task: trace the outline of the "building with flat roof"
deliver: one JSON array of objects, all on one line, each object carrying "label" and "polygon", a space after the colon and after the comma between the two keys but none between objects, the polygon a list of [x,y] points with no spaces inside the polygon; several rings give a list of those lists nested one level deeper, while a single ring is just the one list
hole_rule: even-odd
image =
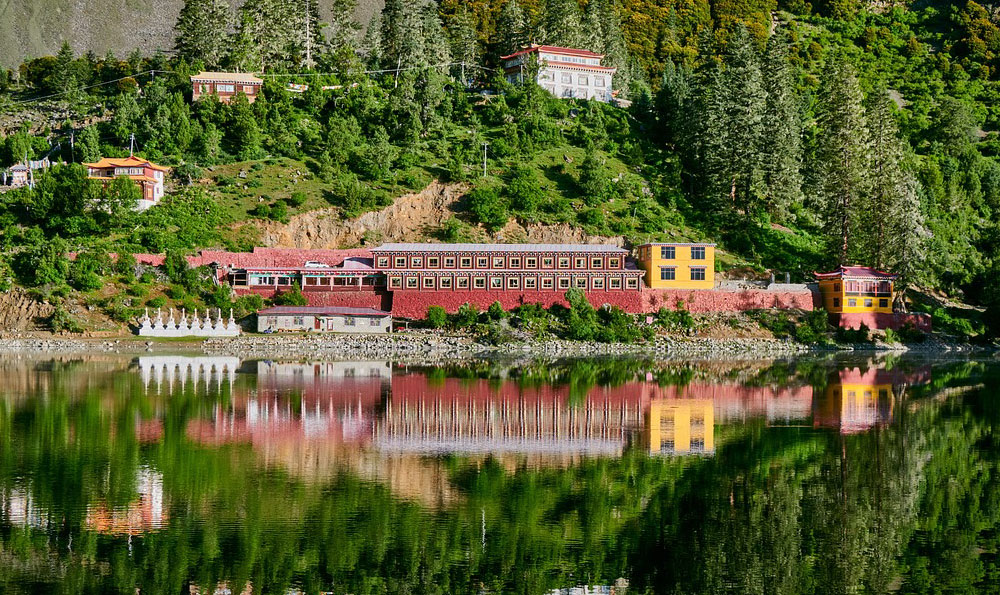
[{"label": "building with flat roof", "polygon": [[528,75],[532,59],[537,59],[538,71],[536,77],[537,84],[550,93],[561,98],[592,99],[604,102],[611,102],[614,98],[612,87],[612,81],[617,68],[600,65],[605,55],[582,49],[534,44],[514,53],[500,57],[507,80],[512,83],[522,82]]},{"label": "building with flat roof", "polygon": [[390,333],[392,326],[391,312],[367,308],[331,307],[327,306],[278,306],[258,311],[257,316],[257,332],[274,332],[293,331],[359,333]]},{"label": "building with flat roof", "polygon": [[472,290],[517,292],[524,295],[541,291],[565,291],[573,287],[586,291],[640,291],[642,272],[627,261],[629,250],[609,245],[571,244],[452,244],[391,243],[372,249],[375,270],[386,275],[387,288],[391,291],[464,291]]},{"label": "building with flat roof", "polygon": [[638,247],[638,259],[645,272],[645,282],[650,289],[712,289],[715,285],[715,244],[709,243],[647,243]]},{"label": "building with flat roof", "polygon": [[196,101],[206,96],[215,95],[222,103],[229,103],[237,94],[241,93],[245,95],[250,103],[254,103],[262,88],[263,80],[250,73],[204,72],[190,76],[192,84],[192,99]]}]

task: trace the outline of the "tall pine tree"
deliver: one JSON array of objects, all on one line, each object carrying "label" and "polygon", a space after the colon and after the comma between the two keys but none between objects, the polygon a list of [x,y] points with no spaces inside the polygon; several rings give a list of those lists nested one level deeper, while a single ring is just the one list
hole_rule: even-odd
[{"label": "tall pine tree", "polygon": [[502,7],[498,18],[497,29],[497,46],[501,55],[507,55],[517,51],[523,47],[527,46],[530,40],[530,36],[528,20],[523,10],[517,0],[508,0]]},{"label": "tall pine tree", "polygon": [[856,241],[862,257],[879,269],[905,270],[907,277],[912,277],[914,266],[921,258],[920,240],[922,225],[918,198],[919,186],[913,174],[904,169],[904,162],[908,149],[899,135],[887,90],[879,85],[868,97],[865,104],[870,145],[870,161],[868,165],[869,190],[865,199],[865,208],[860,209],[860,223],[867,232]]},{"label": "tall pine tree", "polygon": [[814,170],[817,177],[816,194],[826,233],[839,264],[848,264],[853,255],[852,249],[862,206],[867,192],[867,167],[869,160],[868,133],[861,90],[853,67],[842,59],[835,61],[822,85],[818,112]]},{"label": "tall pine tree", "polygon": [[579,47],[584,43],[583,34],[583,16],[577,0],[546,0],[542,13],[540,37],[543,43],[550,45],[569,47]]},{"label": "tall pine tree", "polygon": [[186,0],[175,25],[176,38],[175,48],[180,56],[190,62],[201,60],[207,69],[216,69],[222,65],[229,51],[226,34],[232,27],[233,15],[228,2],[224,0]]},{"label": "tall pine tree", "polygon": [[762,71],[766,100],[762,128],[764,137],[760,147],[764,176],[766,208],[780,220],[787,219],[790,206],[803,200],[801,171],[803,156],[801,137],[802,123],[798,99],[787,53],[787,37],[780,31],[771,35],[768,41]]}]

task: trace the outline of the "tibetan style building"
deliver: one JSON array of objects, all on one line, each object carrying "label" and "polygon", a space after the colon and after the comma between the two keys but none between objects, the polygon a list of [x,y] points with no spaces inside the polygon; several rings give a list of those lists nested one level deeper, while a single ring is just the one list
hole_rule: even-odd
[{"label": "tibetan style building", "polygon": [[592,99],[604,102],[613,101],[612,80],[617,68],[600,65],[604,55],[586,50],[544,45],[532,45],[517,52],[501,57],[504,70],[507,80],[512,83],[523,81],[529,70],[532,59],[536,59],[538,68],[536,82],[549,93],[561,98]]},{"label": "tibetan style building", "polygon": [[237,94],[241,93],[245,95],[250,103],[254,103],[262,88],[263,80],[249,73],[203,72],[190,77],[192,84],[192,99],[196,101],[206,96],[215,95],[222,103],[229,103]]},{"label": "tibetan style building", "polygon": [[167,167],[161,166],[136,156],[131,156],[127,158],[103,158],[95,163],[84,163],[88,170],[88,178],[102,182],[106,185],[118,177],[127,177],[140,187],[142,195],[137,206],[138,210],[144,210],[158,203],[164,197],[164,186],[165,174],[171,170]]},{"label": "tibetan style building", "polygon": [[894,285],[897,275],[862,266],[840,266],[837,270],[826,273],[816,273],[823,306],[840,327],[847,328],[859,328],[863,325],[870,329],[897,329],[910,325],[925,331],[930,329],[930,317],[926,315],[899,313],[894,311]]},{"label": "tibetan style building", "polygon": [[610,245],[532,244],[384,244],[373,250],[375,270],[385,275],[388,289],[392,291],[418,291],[463,292],[472,291],[513,292],[521,294],[543,291],[564,292],[572,287],[587,291],[639,291],[643,272],[626,263],[629,251]]}]

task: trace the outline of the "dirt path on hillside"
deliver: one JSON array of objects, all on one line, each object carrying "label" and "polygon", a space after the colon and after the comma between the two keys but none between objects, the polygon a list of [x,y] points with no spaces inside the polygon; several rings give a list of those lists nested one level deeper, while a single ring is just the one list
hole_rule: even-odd
[{"label": "dirt path on hillside", "polygon": [[[428,240],[444,222],[455,215],[455,206],[468,189],[466,184],[445,184],[435,181],[422,191],[398,197],[393,204],[381,210],[366,213],[353,220],[344,220],[337,208],[315,210],[295,216],[286,224],[271,222],[261,224],[261,245],[267,247],[311,249],[337,249],[389,242],[412,242]],[[607,243],[622,246],[625,240],[620,236],[610,237],[591,236],[567,224],[546,225],[535,223],[524,226],[513,220],[493,237],[481,229],[475,241],[546,243]]]}]

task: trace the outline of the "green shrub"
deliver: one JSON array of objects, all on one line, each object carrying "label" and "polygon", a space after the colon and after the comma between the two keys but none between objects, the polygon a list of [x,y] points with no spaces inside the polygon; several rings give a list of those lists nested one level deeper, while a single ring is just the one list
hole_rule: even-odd
[{"label": "green shrub", "polygon": [[49,324],[52,331],[57,332],[66,332],[79,333],[83,330],[81,326],[65,309],[61,304],[57,304],[52,315],[49,319]]},{"label": "green shrub", "polygon": [[676,331],[686,331],[694,328],[695,324],[694,318],[686,308],[683,301],[678,301],[676,310],[668,310],[662,306],[658,311],[656,317],[656,324],[667,330]]},{"label": "green shrub", "polygon": [[157,296],[146,301],[146,306],[153,308],[161,308],[166,306],[167,301],[164,296]]},{"label": "green shrub", "polygon": [[497,321],[504,319],[507,315],[499,301],[496,301],[491,304],[487,310],[487,316],[490,320]]},{"label": "green shrub", "polygon": [[501,197],[497,189],[491,186],[478,186],[469,193],[466,198],[469,211],[477,222],[482,223],[488,230],[495,231],[506,225],[509,217],[506,200]]},{"label": "green shrub", "polygon": [[475,306],[469,303],[462,304],[453,318],[453,324],[455,328],[468,328],[477,323],[479,316],[479,311]]},{"label": "green shrub", "polygon": [[426,323],[432,328],[439,329],[446,326],[448,322],[448,318],[446,310],[442,306],[433,305],[428,308],[426,319]]},{"label": "green shrub", "polygon": [[279,306],[304,306],[308,304],[308,299],[302,294],[301,289],[297,283],[287,290],[276,294],[272,300],[273,304]]},{"label": "green shrub", "polygon": [[290,207],[294,207],[296,208],[301,206],[309,199],[306,193],[299,191],[292,193],[285,201]]}]

